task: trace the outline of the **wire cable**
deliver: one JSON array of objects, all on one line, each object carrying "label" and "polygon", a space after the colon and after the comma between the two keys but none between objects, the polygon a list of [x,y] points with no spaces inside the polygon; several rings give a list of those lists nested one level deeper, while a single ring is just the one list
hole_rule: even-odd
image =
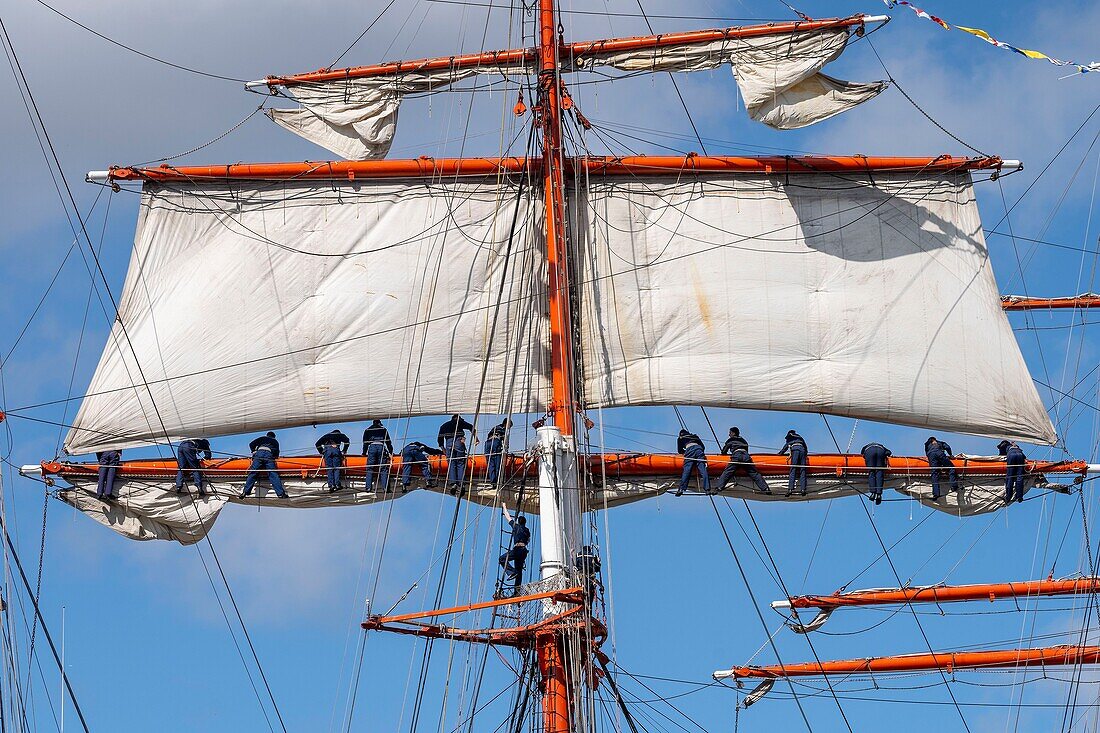
[{"label": "wire cable", "polygon": [[[33,112],[33,118],[47,146],[66,193],[69,204],[76,214],[80,229],[106,293],[114,310],[116,320],[135,360],[135,365],[145,385],[146,393],[152,393],[120,313],[118,303],[112,292],[97,252],[93,244],[85,222],[79,215],[79,207],[64,175],[59,156],[47,129],[4,22],[0,17],[0,31],[17,77]],[[273,708],[285,733],[286,727],[272,691],[230,586],[208,533],[204,531],[204,535],[216,564],[260,674],[266,687]],[[154,400],[152,406],[166,438],[168,432]],[[204,524],[201,514],[198,521]]]},{"label": "wire cable", "polygon": [[330,69],[341,61],[341,59],[355,47],[359,42],[396,2],[396,0],[390,0],[387,4],[369,24],[364,29],[349,46],[344,49],[326,68]]},{"label": "wire cable", "polygon": [[[865,503],[859,502],[874,532],[883,551],[883,555],[888,563],[899,587],[902,587],[902,581],[891,556]],[[970,729],[963,712],[957,701],[943,670],[939,669],[939,673],[947,690],[965,730],[970,733]],[[907,605],[910,611],[930,654],[935,654],[930,641],[912,605]],[[841,450],[826,416],[822,412],[821,416],[838,451]]]},{"label": "wire cable", "polygon": [[245,83],[249,80],[207,72],[172,62],[152,55],[120,42],[99,32],[41,0],[34,0],[40,5],[73,24],[111,44],[152,61],[183,71],[209,78],[238,83]]},{"label": "wire cable", "polygon": [[9,552],[14,561],[27,594],[32,601],[36,617],[50,648],[56,664],[61,675],[64,686],[85,733],[90,733],[89,727],[69,679],[41,610],[30,583],[23,569],[21,562],[10,537],[6,523],[0,522],[0,526]]}]

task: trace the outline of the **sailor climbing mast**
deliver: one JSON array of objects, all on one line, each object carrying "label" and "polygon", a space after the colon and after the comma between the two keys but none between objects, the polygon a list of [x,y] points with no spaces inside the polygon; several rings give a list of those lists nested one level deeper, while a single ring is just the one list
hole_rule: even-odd
[{"label": "sailor climbing mast", "polygon": [[[540,0],[539,47],[539,96],[534,117],[542,132],[542,174],[544,190],[550,336],[552,397],[549,405],[554,424],[539,427],[539,493],[541,518],[541,576],[545,581],[557,576],[563,579],[576,546],[581,517],[577,477],[576,443],[573,432],[575,409],[573,371],[574,358],[572,313],[570,303],[568,253],[566,234],[561,119],[558,24],[553,0]],[[539,667],[543,682],[543,719],[545,733],[568,733],[572,728],[571,693],[566,671],[565,642],[563,632],[541,637],[537,647]],[[554,604],[545,604],[547,617],[555,612]]]}]

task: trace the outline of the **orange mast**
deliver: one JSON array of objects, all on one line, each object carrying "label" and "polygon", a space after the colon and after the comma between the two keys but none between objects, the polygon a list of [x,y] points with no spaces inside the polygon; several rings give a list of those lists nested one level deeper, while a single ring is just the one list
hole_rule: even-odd
[{"label": "orange mast", "polygon": [[714,672],[714,680],[736,679],[739,687],[743,679],[762,679],[761,683],[745,697],[742,704],[747,707],[757,702],[770,691],[778,679],[796,677],[931,671],[938,670],[949,674],[961,670],[978,670],[1006,668],[1061,666],[1100,664],[1100,646],[1061,645],[1048,647],[966,652],[945,652],[923,653],[844,660],[761,666],[745,666]]},{"label": "orange mast", "polygon": [[[846,18],[772,23],[754,26],[690,31],[677,33],[586,41],[567,44],[556,44],[555,63],[560,59],[583,64],[584,57],[608,53],[654,49],[671,45],[703,43],[784,33],[803,32],[836,28],[857,27],[857,31],[868,23],[880,23],[888,20],[887,16],[856,15]],[[512,49],[385,63],[340,69],[324,69],[306,73],[270,77],[246,84],[247,88],[299,85],[392,75],[398,73],[469,69],[490,66],[516,66],[537,62],[541,70],[545,69],[544,40],[540,35],[540,46],[535,49]],[[557,23],[551,19],[550,28],[552,35]],[[540,8],[540,29],[544,19]]]},{"label": "orange mast", "polygon": [[[953,586],[939,585],[889,589],[876,589],[841,592],[823,596],[798,596],[770,603],[773,609],[794,609],[794,618],[786,624],[795,633],[806,634],[822,627],[837,609],[844,607],[930,602],[938,603],[986,600],[991,602],[1000,598],[1051,596],[1100,593],[1100,577],[1083,577],[1074,579],[1055,580],[1051,578],[1045,580]],[[818,608],[817,616],[804,624],[798,619],[797,609]]]},{"label": "orange mast", "polygon": [[1100,295],[1091,293],[1086,293],[1073,296],[1046,298],[1038,298],[1009,295],[1002,296],[1002,306],[1005,311],[1019,311],[1049,309],[1084,309],[1094,307],[1100,307]]},{"label": "orange mast", "polygon": [[[681,475],[684,459],[678,454],[602,453],[586,456],[585,469],[593,475],[635,480],[658,479],[673,480]],[[837,478],[865,475],[867,470],[861,455],[818,454],[809,457],[807,470],[810,475]],[[131,479],[173,480],[178,469],[176,459],[137,459],[124,461],[118,469],[118,476]],[[39,466],[23,466],[25,472],[38,472],[49,480],[62,479],[68,481],[95,480],[99,464],[53,461],[43,461]],[[203,461],[201,471],[221,480],[241,480],[247,473],[252,460],[244,457]],[[284,456],[276,460],[277,470],[284,479],[312,475],[323,466],[323,460],[317,454],[306,456]],[[977,477],[988,476],[1003,477],[1006,465],[1003,460],[993,459],[960,458],[952,461],[959,475]],[[1074,474],[1077,479],[1090,472],[1090,465],[1082,461],[1028,461],[1027,474]],[[912,476],[927,476],[932,470],[925,457],[894,456],[887,471]],[[786,476],[790,470],[786,457],[772,454],[755,454],[752,459],[763,476]],[[521,455],[510,454],[502,460],[502,469],[509,476],[537,477],[537,469]],[[345,464],[346,475],[358,479],[365,475],[367,464],[365,456],[348,455]],[[487,459],[482,455],[470,455],[467,460],[468,470],[476,476],[484,476]],[[447,469],[446,457],[433,457],[428,460],[435,474],[445,474]],[[708,469],[712,476],[719,474],[726,465],[724,458],[712,457]],[[399,471],[401,464],[401,457],[393,457],[393,471]]]},{"label": "orange mast", "polygon": [[[543,133],[542,164],[546,218],[545,226],[548,270],[548,299],[550,323],[552,394],[549,408],[556,426],[566,438],[573,435],[574,404],[572,318],[569,298],[569,275],[565,220],[562,135],[558,63],[559,48],[554,0],[540,0],[539,31],[539,98],[535,114]],[[543,685],[543,728],[546,733],[570,733],[572,717],[569,682],[566,671],[564,632],[540,637],[536,648]],[[560,546],[558,537],[542,537],[544,551],[550,542]],[[558,522],[542,526],[543,533],[555,532]],[[554,508],[555,516],[565,507],[558,503]],[[540,505],[544,495],[540,488]],[[556,455],[551,462],[557,464]]]},{"label": "orange mast", "polygon": [[929,586],[889,589],[861,590],[822,596],[798,596],[772,603],[772,608],[808,608],[831,609],[852,606],[866,606],[913,603],[938,603],[980,600],[994,601],[1000,599],[1020,597],[1052,596],[1100,593],[1100,577],[1082,577],[1080,578],[1056,580],[1052,579],[988,584],[978,584],[954,586]]},{"label": "orange mast", "polygon": [[568,256],[566,238],[560,92],[560,81],[558,71],[558,42],[556,16],[553,0],[540,0],[540,34],[539,103],[535,112],[543,132],[542,169],[546,215],[546,239],[548,264],[552,383],[553,394],[550,408],[556,424],[564,435],[572,435],[574,406],[572,372],[574,354],[572,340],[572,318],[569,297]]},{"label": "orange mast", "polygon": [[[462,176],[491,176],[506,173],[542,173],[543,159],[518,157],[452,158],[424,157],[412,159],[392,159],[357,161],[330,161],[187,166],[117,167],[88,173],[88,179],[94,181],[207,182],[225,180],[314,180],[412,178],[436,178]],[[558,159],[559,170],[574,175],[599,176],[603,175],[658,176],[690,172],[767,174],[913,172],[933,173],[990,170],[1019,167],[1018,161],[1004,161],[997,157],[966,158],[946,155],[935,157],[832,156],[644,156],[587,156],[572,160]]]},{"label": "orange mast", "polygon": [[1052,647],[966,652],[946,652],[924,653],[845,660],[762,666],[744,666],[714,673],[716,679],[735,678],[777,679],[784,677],[794,677],[939,670],[950,672],[967,669],[981,669],[1090,664],[1100,663],[1100,646],[1061,645]]},{"label": "orange mast", "polygon": [[[90,180],[214,182],[224,180],[435,178],[445,176],[537,175],[542,179],[545,220],[551,372],[550,427],[540,429],[539,477],[544,580],[568,573],[580,530],[578,492],[559,492],[560,487],[576,488],[575,420],[578,407],[574,368],[575,355],[564,181],[567,175],[668,175],[672,173],[753,173],[771,175],[828,172],[914,171],[944,173],[1018,166],[1017,162],[988,157],[971,159],[942,156],[934,158],[671,156],[583,157],[567,161],[563,147],[562,112],[572,104],[559,76],[583,65],[585,58],[607,53],[833,27],[858,27],[877,19],[865,16],[565,44],[560,37],[554,0],[539,0],[538,46],[532,49],[517,49],[269,78],[248,86],[276,86],[380,76],[404,72],[466,68],[495,64],[535,66],[538,73],[538,100],[532,113],[542,136],[541,158],[498,158],[385,160],[113,169],[89,174]],[[590,616],[590,599],[578,586],[452,609],[368,619],[363,628],[487,643],[505,643],[536,649],[542,689],[543,729],[546,733],[569,733],[574,727],[573,693],[583,681],[570,674],[578,654],[599,654],[602,631],[593,635],[589,648],[565,635],[603,626]],[[770,667],[739,667],[714,677],[763,678],[767,684],[781,676],[1100,662],[1100,647],[1055,647],[1040,649],[917,655]],[[462,630],[430,621],[442,615],[539,600],[544,601],[544,618],[539,623],[507,629]],[[679,470],[680,456],[614,456],[619,473],[660,474]],[[839,476],[856,463],[838,455],[821,466]],[[550,610],[561,603],[574,606],[563,611]],[[842,602],[821,609],[855,604]],[[290,470],[309,470],[293,464]]]}]

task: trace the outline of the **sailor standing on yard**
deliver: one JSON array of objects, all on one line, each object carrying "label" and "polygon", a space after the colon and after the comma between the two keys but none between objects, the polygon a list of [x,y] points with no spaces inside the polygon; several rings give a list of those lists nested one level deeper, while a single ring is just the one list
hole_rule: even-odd
[{"label": "sailor standing on yard", "polygon": [[512,421],[506,417],[501,423],[492,427],[487,434],[484,447],[484,451],[487,461],[486,479],[491,484],[496,484],[499,477],[499,473],[505,448],[505,442],[512,425]]},{"label": "sailor standing on yard", "polygon": [[718,481],[717,492],[721,492],[734,477],[743,472],[753,481],[759,493],[770,494],[770,489],[766,482],[756,468],[748,451],[749,445],[746,439],[741,436],[738,427],[730,427],[729,436],[721,450],[722,455],[730,455],[730,461],[722,473]]},{"label": "sailor standing on yard", "polygon": [[269,432],[257,438],[250,442],[249,448],[252,453],[252,460],[242,493],[240,498],[245,498],[251,495],[253,485],[261,472],[266,473],[273,490],[279,498],[288,498],[277,470],[276,458],[279,459],[280,449],[275,432]]},{"label": "sailor standing on yard", "polygon": [[365,430],[363,434],[363,452],[366,457],[366,491],[373,491],[377,475],[381,486],[384,490],[388,487],[389,470],[394,450],[388,429],[383,426],[381,420],[375,419]]},{"label": "sailor standing on yard", "polygon": [[949,444],[938,440],[935,436],[930,436],[925,444],[925,450],[929,465],[931,469],[930,476],[932,491],[932,500],[937,501],[941,495],[940,487],[941,469],[947,468],[952,492],[958,492],[959,488],[957,472],[951,459],[952,452]]},{"label": "sailor standing on yard", "polygon": [[98,466],[97,493],[95,498],[106,501],[113,500],[117,498],[114,492],[114,484],[117,470],[121,462],[121,451],[117,450],[96,452]]},{"label": "sailor standing on yard", "polygon": [[683,428],[679,434],[677,444],[678,453],[684,456],[683,468],[678,488],[675,493],[677,497],[682,496],[687,488],[692,472],[696,470],[701,478],[704,493],[710,494],[710,489],[707,459],[702,439],[697,435]]},{"label": "sailor standing on yard", "polygon": [[406,493],[409,489],[414,466],[419,466],[426,483],[426,488],[433,488],[435,484],[428,459],[428,455],[444,455],[443,451],[431,447],[419,441],[415,441],[406,445],[401,453],[401,464],[400,481],[402,488],[402,493]]},{"label": "sailor standing on yard", "polygon": [[1002,440],[998,445],[1000,455],[1006,456],[1005,504],[1009,505],[1014,500],[1019,503],[1023,501],[1026,465],[1026,456],[1020,447],[1014,441]]},{"label": "sailor standing on yard", "polygon": [[869,471],[868,475],[869,495],[876,505],[881,504],[884,487],[885,468],[887,467],[889,457],[893,453],[879,442],[870,442],[861,449],[861,454]]},{"label": "sailor standing on yard", "polygon": [[510,548],[500,556],[499,563],[504,570],[504,585],[510,580],[513,581],[513,589],[518,588],[522,579],[522,575],[528,553],[528,545],[531,540],[531,532],[526,525],[526,519],[523,515],[513,519],[506,505],[502,505],[503,514],[511,529]]},{"label": "sailor standing on yard", "polygon": [[187,439],[180,442],[177,448],[177,458],[178,470],[175,483],[176,494],[184,493],[185,474],[190,473],[199,496],[204,496],[201,458],[209,460],[212,456],[209,440],[205,439]]},{"label": "sailor standing on yard", "polygon": [[453,414],[451,419],[441,425],[439,429],[437,438],[439,447],[444,451],[448,462],[448,469],[446,482],[452,494],[457,494],[464,480],[468,452],[465,435],[466,430],[471,431],[471,438],[476,442],[476,430],[473,425],[465,420],[458,414]]},{"label": "sailor standing on yard", "polygon": [[341,488],[342,471],[346,454],[350,446],[350,438],[339,429],[335,429],[317,439],[315,446],[323,461],[326,471],[327,486],[330,492],[334,492]]},{"label": "sailor standing on yard", "polygon": [[786,494],[787,498],[794,493],[796,479],[799,486],[799,496],[805,496],[807,492],[807,475],[808,449],[804,438],[792,429],[787,432],[784,446],[779,450],[779,455],[790,454],[790,468],[788,488]]}]

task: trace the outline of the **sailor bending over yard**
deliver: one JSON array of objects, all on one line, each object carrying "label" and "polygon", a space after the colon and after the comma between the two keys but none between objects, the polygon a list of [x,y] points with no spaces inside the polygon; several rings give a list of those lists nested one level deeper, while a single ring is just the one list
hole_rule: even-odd
[{"label": "sailor bending over yard", "polygon": [[279,445],[275,433],[270,431],[265,435],[254,439],[249,445],[252,456],[252,460],[242,493],[240,498],[245,498],[251,495],[253,485],[262,472],[266,474],[273,490],[279,498],[288,498],[277,470],[276,460],[279,456]]},{"label": "sailor bending over yard", "polygon": [[448,469],[446,482],[451,493],[456,495],[460,489],[465,477],[468,450],[466,442],[465,431],[471,431],[471,438],[476,442],[476,430],[473,425],[465,420],[458,414],[453,414],[451,419],[441,425],[437,438],[439,447],[444,451],[448,462]]},{"label": "sailor bending over yard", "polygon": [[435,449],[419,441],[415,441],[406,445],[401,453],[401,468],[400,479],[402,493],[408,492],[411,483],[414,467],[419,467],[428,488],[433,488],[435,484],[428,458],[429,455],[439,456],[444,454],[443,450]]},{"label": "sailor bending over yard", "polygon": [[350,445],[350,438],[339,429],[335,429],[317,439],[315,446],[323,461],[326,471],[327,486],[330,492],[334,492],[341,488],[341,482],[345,457]]},{"label": "sailor bending over yard", "polygon": [[876,505],[881,504],[884,487],[885,469],[888,464],[888,459],[893,453],[879,442],[870,442],[861,449],[861,454],[869,471],[868,476],[869,496]]},{"label": "sailor bending over yard", "polygon": [[679,434],[677,444],[677,452],[684,456],[683,468],[679,484],[675,495],[679,497],[686,491],[692,472],[697,472],[701,480],[703,491],[709,495],[710,489],[707,459],[702,439],[697,435],[683,428]]},{"label": "sailor bending over yard", "polygon": [[730,427],[729,436],[721,450],[722,455],[730,455],[730,461],[719,478],[716,491],[720,492],[738,475],[743,473],[754,482],[757,493],[770,494],[770,489],[760,473],[756,468],[748,451],[749,445],[746,439],[741,436],[738,427]]},{"label": "sailor bending over yard", "polygon": [[388,487],[390,465],[394,449],[388,430],[379,419],[375,419],[365,430],[363,436],[363,452],[366,457],[366,483],[365,490],[370,492],[374,489],[376,478],[384,490]]},{"label": "sailor bending over yard", "polygon": [[1023,501],[1026,466],[1026,456],[1017,443],[1003,439],[998,445],[999,453],[1006,458],[1005,506],[1015,501],[1019,503]]},{"label": "sailor bending over yard", "polygon": [[786,494],[787,498],[794,493],[796,481],[799,487],[799,496],[805,496],[807,492],[807,476],[808,448],[803,437],[792,429],[786,434],[784,446],[779,450],[779,455],[790,454],[790,467],[788,488]]}]

